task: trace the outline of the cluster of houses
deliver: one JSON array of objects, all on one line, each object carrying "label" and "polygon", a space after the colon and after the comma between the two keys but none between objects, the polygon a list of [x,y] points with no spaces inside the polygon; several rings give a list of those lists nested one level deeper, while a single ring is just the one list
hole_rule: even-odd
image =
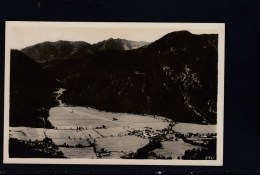
[{"label": "cluster of houses", "polygon": [[207,145],[207,143],[211,140],[216,139],[217,135],[216,133],[198,134],[200,133],[193,134],[195,133],[189,133],[185,135],[184,141],[185,141],[191,144],[196,145],[203,146]]},{"label": "cluster of houses", "polygon": [[159,138],[159,140],[164,141],[174,140],[176,139],[173,129],[172,131],[172,126],[174,126],[174,124],[175,123],[171,122],[168,127],[160,130],[159,129],[155,130],[150,127],[145,127],[145,129],[143,130],[134,130],[129,132],[128,135],[134,135],[141,138],[151,139],[154,138]]}]

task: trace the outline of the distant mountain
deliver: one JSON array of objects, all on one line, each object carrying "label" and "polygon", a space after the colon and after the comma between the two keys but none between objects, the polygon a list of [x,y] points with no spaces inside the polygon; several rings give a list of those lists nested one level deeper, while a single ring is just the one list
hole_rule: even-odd
[{"label": "distant mountain", "polygon": [[147,42],[142,42],[144,41],[139,42],[122,39],[114,39],[110,38],[112,39],[105,40],[96,44],[91,45],[91,44],[81,41],[72,42],[70,41],[62,41],[62,40],[54,42],[45,42],[41,43],[31,46],[25,48],[21,50],[23,53],[37,62],[42,64],[61,60],[74,59],[80,58],[87,55],[91,55],[97,52],[97,51],[116,50],[128,50],[138,48],[148,44]]},{"label": "distant mountain", "polygon": [[52,77],[48,76],[48,73],[43,70],[37,63],[25,55],[21,52],[17,50],[11,50],[10,78],[10,126],[19,126],[42,127],[51,127],[51,125],[48,121],[47,118],[49,114],[49,110],[51,106],[55,106],[55,97],[53,93],[58,87],[57,82],[53,81]]},{"label": "distant mountain", "polygon": [[115,50],[127,50],[136,49],[144,46],[149,44],[148,42],[140,41],[141,42],[134,41],[123,39],[116,39],[110,38],[110,39],[99,42],[95,44],[93,44],[93,47],[98,51]]},{"label": "distant mountain", "polygon": [[44,63],[59,60],[63,60],[80,57],[82,55],[89,54],[93,54],[95,51],[90,44],[80,41],[75,42],[65,41],[59,40],[61,41],[53,42],[45,42],[41,43],[31,46],[25,48],[21,50],[24,54],[28,56],[34,60],[39,63]]}]

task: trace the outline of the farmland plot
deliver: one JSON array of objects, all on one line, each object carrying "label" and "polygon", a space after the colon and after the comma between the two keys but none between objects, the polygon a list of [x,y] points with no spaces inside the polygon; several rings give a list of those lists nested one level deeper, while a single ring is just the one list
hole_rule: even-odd
[{"label": "farmland plot", "polygon": [[76,119],[72,120],[63,119],[61,120],[53,120],[51,121],[54,126],[58,128],[56,129],[77,129],[77,127],[81,127],[89,129],[94,129],[100,127],[102,127],[104,125],[108,127],[113,127],[118,125],[115,124],[107,121],[97,120],[87,120],[89,119],[79,120]]},{"label": "farmland plot", "polygon": [[126,154],[122,152],[109,152],[112,153],[108,156],[104,158],[109,159],[120,159],[122,155],[123,156]]},{"label": "farmland plot", "polygon": [[15,138],[19,140],[23,140],[27,141],[31,140],[32,141],[39,140],[43,140],[45,137],[45,133],[43,133],[47,130],[43,128],[38,128],[22,127],[10,127],[9,130],[10,131],[9,134],[10,137]]},{"label": "farmland plot", "polygon": [[[83,131],[75,130],[55,130],[51,129],[46,131],[46,136],[52,139],[55,144],[59,146],[64,144],[64,143],[70,146],[75,146],[79,144],[80,144],[83,146],[88,146],[91,144],[86,140],[93,137],[90,136],[94,136],[98,135],[100,137],[95,131],[91,130],[81,130]],[[84,131],[86,132],[83,132]]]},{"label": "farmland plot", "polygon": [[149,140],[148,139],[144,139],[134,136],[125,136],[123,137],[116,137],[102,138],[96,139],[97,141],[97,146],[101,148],[104,148],[109,151],[117,151],[132,152],[130,151],[136,152],[136,150],[148,144]]},{"label": "farmland plot", "polygon": [[156,149],[152,151],[156,156],[158,158],[168,159],[172,159],[172,158],[169,152],[168,152],[163,149]]},{"label": "farmland plot", "polygon": [[95,129],[101,136],[105,137],[116,136],[120,136],[127,135],[128,132],[122,127],[112,127],[114,128],[100,129]]},{"label": "farmland plot", "polygon": [[92,158],[92,159],[96,158],[95,151],[94,153],[94,148],[92,147],[76,148],[71,148],[59,147],[59,149],[65,154],[63,155],[67,157],[68,158]]},{"label": "farmland plot", "polygon": [[142,130],[148,127],[153,129],[155,130],[159,129],[157,130],[163,129],[168,127],[169,123],[160,121],[156,121],[152,122],[140,122],[130,123],[132,124],[128,123],[132,128]]},{"label": "farmland plot", "polygon": [[84,130],[80,131],[84,136],[86,138],[100,138],[101,137],[96,131],[92,130]]},{"label": "farmland plot", "polygon": [[100,127],[102,127],[102,125],[104,125],[108,127],[113,127],[121,125],[116,122],[112,121],[112,119],[102,118],[97,115],[92,114],[90,109],[90,113],[88,112],[82,112],[83,107],[56,107],[51,110],[49,119],[52,124],[59,129],[76,129],[77,127],[81,127],[89,129]]},{"label": "farmland plot", "polygon": [[74,146],[74,147],[79,144],[83,146],[90,146],[90,144],[85,138],[84,140],[76,139],[70,140],[72,139],[52,139],[52,140],[55,144],[55,145],[59,146],[63,146],[64,144],[64,143],[68,145],[69,146]]},{"label": "farmland plot", "polygon": [[162,129],[167,127],[169,123],[165,121],[165,117],[156,117],[150,116],[121,113],[115,113],[100,111],[91,108],[77,107],[56,107],[51,109],[49,120],[58,129],[75,129],[78,127],[82,127],[85,129],[93,129],[102,127],[104,124],[107,128],[120,127],[126,127],[134,129],[138,129],[142,130],[146,127],[150,127],[154,129]]},{"label": "farmland plot", "polygon": [[198,133],[200,134],[215,133],[217,132],[216,127],[216,125],[203,125],[199,124],[183,123],[178,123],[172,127],[175,132],[179,132],[183,134],[194,133],[194,134]]},{"label": "farmland plot", "polygon": [[65,139],[69,138],[74,139],[85,139],[85,137],[80,131],[74,130],[56,130],[50,129],[46,131],[47,138],[48,137],[54,139]]},{"label": "farmland plot", "polygon": [[184,141],[180,139],[177,141],[168,141],[162,142],[163,147],[163,151],[164,150],[169,153],[171,154],[172,159],[177,159],[178,155],[179,156],[185,155],[184,154],[187,149],[200,148],[199,146],[195,146],[184,142]]},{"label": "farmland plot", "polygon": [[121,115],[121,113],[115,113],[102,111],[87,107],[71,107],[72,109],[76,109],[78,111],[82,112],[83,114],[87,114],[85,113],[92,115],[93,115],[101,119],[103,118],[110,119],[108,120],[112,121],[113,117],[117,117]]}]

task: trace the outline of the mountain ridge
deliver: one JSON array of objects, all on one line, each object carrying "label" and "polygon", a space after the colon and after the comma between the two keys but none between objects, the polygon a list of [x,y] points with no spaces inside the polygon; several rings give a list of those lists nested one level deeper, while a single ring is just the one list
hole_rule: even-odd
[{"label": "mountain ridge", "polygon": [[34,60],[39,63],[45,63],[60,60],[64,60],[69,59],[78,58],[84,55],[84,56],[88,54],[90,55],[100,51],[115,50],[129,50],[141,47],[150,43],[142,41],[134,41],[123,39],[116,39],[110,38],[106,40],[104,40],[94,44],[90,44],[84,41],[73,41],[59,40],[54,42],[48,41],[47,41],[30,46],[26,47],[20,50],[25,54]]},{"label": "mountain ridge", "polygon": [[51,126],[50,122],[47,119],[49,114],[49,110],[51,107],[56,105],[55,98],[53,91],[57,89],[59,85],[54,80],[46,71],[41,68],[41,66],[18,50],[11,50],[10,71],[10,126],[20,126],[39,127],[50,128]]}]

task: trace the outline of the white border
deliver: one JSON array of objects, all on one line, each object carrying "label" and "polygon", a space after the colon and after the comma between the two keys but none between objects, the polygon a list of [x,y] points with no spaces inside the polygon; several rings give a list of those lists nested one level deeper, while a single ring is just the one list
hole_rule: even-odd
[{"label": "white border", "polygon": [[[176,165],[201,166],[199,165],[208,166],[223,166],[223,136],[224,114],[224,49],[225,27],[225,23],[121,23],[115,22],[111,23],[75,22],[28,22],[6,21],[5,56],[5,70],[4,109],[4,131],[3,129],[4,136],[3,163],[8,164],[95,164],[118,165]],[[209,31],[211,31],[218,34],[218,79],[217,124],[217,160],[149,160],[112,159],[67,159],[33,158],[9,158],[8,152],[9,126],[9,100],[10,78],[10,56],[11,42],[12,38],[10,30],[14,27],[33,26],[40,26],[38,25],[44,26],[79,27],[101,27],[114,28],[118,27],[123,28],[142,28],[146,27],[161,28],[167,27],[168,28],[173,28],[173,30],[181,30],[198,29]]]}]

